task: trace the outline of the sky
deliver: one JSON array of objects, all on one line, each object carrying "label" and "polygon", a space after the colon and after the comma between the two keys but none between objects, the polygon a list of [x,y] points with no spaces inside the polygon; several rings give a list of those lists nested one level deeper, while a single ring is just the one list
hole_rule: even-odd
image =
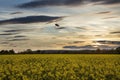
[{"label": "sky", "polygon": [[[95,49],[114,49],[119,46],[120,46],[120,0],[0,0],[0,50],[5,49],[13,49],[17,51],[22,51],[27,49],[38,50],[54,50],[67,50],[65,49],[72,50]],[[60,28],[56,28],[55,24],[58,24]]]}]

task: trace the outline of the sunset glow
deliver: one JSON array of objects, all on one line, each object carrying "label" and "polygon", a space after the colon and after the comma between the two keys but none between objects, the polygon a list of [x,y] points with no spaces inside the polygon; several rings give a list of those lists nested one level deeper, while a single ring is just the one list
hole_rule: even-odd
[{"label": "sunset glow", "polygon": [[[74,45],[78,47],[77,49],[96,49],[96,47],[103,48],[101,49],[110,48],[115,48],[119,46],[120,46],[120,1],[116,0],[51,0],[51,2],[48,0],[0,0],[0,49],[14,49],[17,51],[19,51],[27,49],[31,49],[35,50],[40,49],[67,49],[64,47],[68,46],[66,47],[70,49],[75,49],[75,48],[70,47]],[[59,28],[56,28],[55,24],[59,24]],[[36,4],[36,1],[38,1],[38,4]]]}]

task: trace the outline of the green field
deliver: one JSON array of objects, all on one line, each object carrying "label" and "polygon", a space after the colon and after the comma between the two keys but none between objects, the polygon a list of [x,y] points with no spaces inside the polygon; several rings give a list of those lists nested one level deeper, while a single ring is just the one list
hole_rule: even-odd
[{"label": "green field", "polygon": [[120,80],[120,55],[106,55],[108,54],[103,55],[99,54],[100,55],[90,54],[92,55],[82,54],[44,54],[33,54],[29,55],[0,55],[0,80]]}]

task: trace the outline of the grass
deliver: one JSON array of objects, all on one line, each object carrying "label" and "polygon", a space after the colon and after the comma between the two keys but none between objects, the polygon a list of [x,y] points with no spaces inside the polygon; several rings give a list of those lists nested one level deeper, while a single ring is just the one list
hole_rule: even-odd
[{"label": "grass", "polygon": [[0,55],[0,80],[120,80],[120,55],[98,54],[100,55],[90,54],[92,55],[82,54],[44,54],[33,54],[31,55]]}]

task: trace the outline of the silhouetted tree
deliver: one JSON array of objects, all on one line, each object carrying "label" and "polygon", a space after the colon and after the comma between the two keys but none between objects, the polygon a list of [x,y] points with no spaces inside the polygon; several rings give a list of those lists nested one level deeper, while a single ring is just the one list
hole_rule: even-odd
[{"label": "silhouetted tree", "polygon": [[96,53],[101,53],[101,52],[100,48],[97,48]]},{"label": "silhouetted tree", "polygon": [[29,54],[32,54],[34,52],[30,49],[27,49],[25,52]]},{"label": "silhouetted tree", "polygon": [[5,51],[3,50],[0,51],[1,54],[5,54]]},{"label": "silhouetted tree", "polygon": [[12,48],[12,50],[9,50],[9,54],[15,54],[15,52]]},{"label": "silhouetted tree", "polygon": [[117,53],[119,53],[120,55],[120,47],[117,47],[116,49]]}]

